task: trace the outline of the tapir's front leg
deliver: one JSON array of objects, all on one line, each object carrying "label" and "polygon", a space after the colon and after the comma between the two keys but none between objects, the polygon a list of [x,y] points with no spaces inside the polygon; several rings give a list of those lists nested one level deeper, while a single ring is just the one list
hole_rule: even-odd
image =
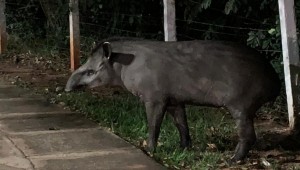
[{"label": "tapir's front leg", "polygon": [[161,124],[166,110],[166,105],[164,102],[160,102],[156,101],[154,102],[150,101],[152,102],[145,102],[145,106],[146,110],[148,125],[148,133],[147,150],[152,153],[153,152],[154,152],[156,147],[158,138],[159,136]]}]

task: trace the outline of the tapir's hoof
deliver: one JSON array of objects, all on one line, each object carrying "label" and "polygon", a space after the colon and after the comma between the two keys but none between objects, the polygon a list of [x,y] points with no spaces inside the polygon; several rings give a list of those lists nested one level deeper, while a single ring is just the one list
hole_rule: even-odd
[{"label": "tapir's hoof", "polygon": [[229,163],[234,164],[243,164],[245,162],[245,158],[246,158],[249,151],[249,149],[253,144],[255,140],[251,141],[253,142],[239,142],[237,146],[236,147],[234,155],[232,156],[229,162]]},{"label": "tapir's hoof", "polygon": [[155,152],[156,151],[147,147],[144,148],[144,153],[151,157],[153,157],[153,156]]},{"label": "tapir's hoof", "polygon": [[180,147],[183,149],[188,149],[188,150],[192,148],[192,143],[193,142],[189,141],[185,143],[184,144],[180,143]]},{"label": "tapir's hoof", "polygon": [[146,144],[145,142],[144,148],[145,152],[150,155],[153,155],[155,151],[156,147],[155,149],[154,145],[150,145],[152,144],[148,142]]},{"label": "tapir's hoof", "polygon": [[232,158],[227,161],[228,165],[230,166],[243,164],[244,163],[244,159],[240,158],[238,158],[235,156],[232,157]]}]

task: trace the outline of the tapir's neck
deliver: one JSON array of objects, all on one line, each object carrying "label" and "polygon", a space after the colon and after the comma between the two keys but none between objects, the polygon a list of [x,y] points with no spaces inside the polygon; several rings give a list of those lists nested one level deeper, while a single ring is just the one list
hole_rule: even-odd
[{"label": "tapir's neck", "polygon": [[112,71],[114,75],[113,77],[114,77],[112,80],[112,85],[114,85],[124,87],[123,80],[122,82],[121,75],[122,65],[118,63],[114,63],[113,65],[113,69]]}]

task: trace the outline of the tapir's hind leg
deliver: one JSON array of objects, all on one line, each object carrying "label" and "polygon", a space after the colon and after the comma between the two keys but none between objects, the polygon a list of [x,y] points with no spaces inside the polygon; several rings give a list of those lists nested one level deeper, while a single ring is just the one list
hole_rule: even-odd
[{"label": "tapir's hind leg", "polygon": [[179,132],[180,136],[180,143],[181,147],[186,148],[191,146],[191,140],[190,136],[189,131],[186,114],[185,110],[185,106],[183,105],[176,105],[172,106],[167,106],[167,111],[171,116],[173,121]]},{"label": "tapir's hind leg", "polygon": [[249,109],[242,109],[230,108],[229,106],[229,110],[230,110],[232,115],[236,121],[238,131],[239,141],[236,147],[234,155],[231,160],[233,162],[239,161],[244,159],[247,155],[249,151],[256,141],[256,137],[253,120],[254,115],[257,110],[257,107],[253,107]]}]

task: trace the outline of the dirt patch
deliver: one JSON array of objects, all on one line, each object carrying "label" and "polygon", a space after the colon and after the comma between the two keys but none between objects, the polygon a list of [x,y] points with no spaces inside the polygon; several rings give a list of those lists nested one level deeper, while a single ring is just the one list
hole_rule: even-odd
[{"label": "dirt patch", "polygon": [[[9,55],[1,58],[0,68],[0,74],[8,79],[13,84],[18,82],[22,82],[26,86],[34,87],[40,90],[45,89],[54,91],[58,88],[62,89],[65,85],[71,73],[69,69],[69,64],[67,60],[63,60],[59,58],[49,60],[41,57],[37,57],[31,54],[21,55],[17,57],[13,54]],[[105,96],[118,93],[123,90],[119,87],[98,87],[90,90],[93,94]]]},{"label": "dirt patch", "polygon": [[[296,167],[300,168],[300,135],[292,135],[287,126],[287,113],[276,114],[276,116],[265,113],[267,114],[259,115],[256,119],[256,125],[258,140],[254,148],[250,153],[246,163],[242,165],[234,166],[238,169],[242,168],[255,169],[287,169],[292,167]],[[17,56],[13,54],[5,56],[1,56],[0,71],[1,76],[5,78],[13,84],[20,82],[25,86],[36,89],[40,91],[59,93],[65,85],[70,74],[68,60],[63,60],[59,58],[55,58],[50,60],[41,57],[37,57],[31,54],[24,54]],[[91,91],[94,95],[101,96],[112,96],[116,94],[124,92],[123,90],[118,87],[99,87],[89,91]],[[219,168],[223,168],[221,164]]]}]

